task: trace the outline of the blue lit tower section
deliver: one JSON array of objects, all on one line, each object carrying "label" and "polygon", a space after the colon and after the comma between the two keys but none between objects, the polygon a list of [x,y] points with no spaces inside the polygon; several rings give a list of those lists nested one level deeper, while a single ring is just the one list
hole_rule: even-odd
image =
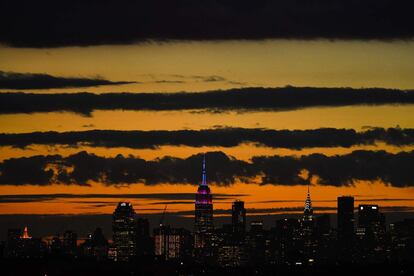
[{"label": "blue lit tower section", "polygon": [[207,183],[206,174],[206,167],[205,156],[203,160],[202,171],[202,180],[200,185],[199,185],[195,199],[195,224],[194,235],[195,237],[194,246],[196,249],[200,249],[207,248],[211,246],[211,239],[213,231],[213,210],[212,195]]}]

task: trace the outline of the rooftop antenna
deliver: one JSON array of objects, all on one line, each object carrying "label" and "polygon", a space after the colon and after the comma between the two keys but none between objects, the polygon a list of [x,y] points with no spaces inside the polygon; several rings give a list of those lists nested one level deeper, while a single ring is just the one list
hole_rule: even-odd
[{"label": "rooftop antenna", "polygon": [[206,162],[205,153],[203,157],[202,173],[202,181],[201,185],[206,186],[207,186],[206,173]]}]

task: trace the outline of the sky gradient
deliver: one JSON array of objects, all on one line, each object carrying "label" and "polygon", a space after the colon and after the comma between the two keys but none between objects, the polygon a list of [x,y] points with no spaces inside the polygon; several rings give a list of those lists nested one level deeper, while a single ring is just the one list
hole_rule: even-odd
[{"label": "sky gradient", "polygon": [[[215,217],[227,216],[233,200],[245,200],[249,216],[302,213],[308,183],[311,191],[315,214],[336,212],[336,197],[343,195],[354,195],[357,203],[376,203],[385,212],[412,215],[414,211],[414,178],[412,171],[414,156],[414,31],[407,13],[410,4],[396,4],[387,0],[345,3],[336,0],[329,4],[300,5],[293,1],[259,1],[251,5],[241,0],[237,9],[224,0],[196,6],[181,1],[170,11],[158,11],[149,2],[138,9],[142,16],[126,12],[121,16],[115,3],[95,3],[101,12],[92,16],[91,24],[87,24],[90,7],[81,1],[68,2],[72,12],[65,14],[51,1],[44,1],[38,6],[19,0],[26,8],[14,17],[5,14],[1,22],[8,19],[9,29],[0,28],[0,204],[0,215],[63,215],[111,214],[120,200],[131,201],[139,215],[159,215],[167,204],[170,215],[186,218],[193,216],[195,190],[201,179],[201,156],[206,153],[208,178],[214,197]],[[250,8],[258,14],[248,16],[250,26],[242,20]],[[18,4],[6,1],[11,14],[17,10]],[[40,20],[34,20],[30,7],[38,12]],[[113,16],[113,27],[104,20],[105,16]],[[155,19],[159,17],[172,25],[160,25]],[[131,8],[137,8],[134,3],[122,3]],[[46,29],[48,19],[56,23]],[[195,18],[201,18],[210,24],[202,24]],[[350,14],[354,21],[347,21]]]}]

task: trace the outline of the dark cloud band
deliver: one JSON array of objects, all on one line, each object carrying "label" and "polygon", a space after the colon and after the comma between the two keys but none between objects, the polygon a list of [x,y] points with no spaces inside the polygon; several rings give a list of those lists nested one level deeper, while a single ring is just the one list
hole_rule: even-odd
[{"label": "dark cloud band", "polygon": [[[261,156],[253,157],[250,162],[238,160],[221,152],[210,152],[206,154],[209,171],[209,181],[216,185],[227,186],[239,182],[260,184],[293,185],[307,184],[316,182],[320,185],[347,186],[354,185],[357,180],[370,181],[379,181],[395,187],[414,187],[414,178],[412,172],[412,164],[414,164],[414,151],[393,154],[382,151],[354,151],[345,155],[326,156],[322,154],[303,155],[299,157],[293,156]],[[71,185],[88,185],[92,182],[98,182],[107,185],[127,185],[137,183],[152,185],[167,183],[174,184],[187,184],[198,185],[200,178],[200,166],[203,156],[200,154],[191,156],[185,159],[170,157],[165,157],[149,161],[131,156],[126,157],[121,155],[111,158],[101,157],[84,151],[65,157],[59,155],[37,156],[7,159],[0,163],[0,184],[5,185],[49,185],[57,183]]]},{"label": "dark cloud band", "polygon": [[90,115],[92,111],[97,110],[191,110],[198,109],[219,112],[229,110],[245,111],[252,110],[289,110],[309,107],[326,106],[372,105],[391,104],[414,104],[414,91],[408,91],[393,89],[371,88],[363,89],[341,88],[314,88],[306,87],[258,88],[245,88],[222,91],[213,91],[201,93],[117,93],[95,94],[91,93],[57,94],[9,93],[0,93],[0,113],[22,113],[67,111]]},{"label": "dark cloud band", "polygon": [[324,0],[302,1],[280,0],[273,1],[263,0],[250,1],[244,0],[217,0],[197,2],[184,0],[126,1],[66,0],[59,1],[47,0],[38,1],[24,0],[3,0],[0,5],[0,42],[17,47],[56,47],[80,45],[121,44],[152,40],[158,41],[179,40],[267,39],[271,38],[310,39],[324,38],[331,39],[411,39],[414,35],[414,24],[412,15],[413,5],[412,1],[396,0]]},{"label": "dark cloud band", "polygon": [[[62,194],[14,194],[0,195],[0,203],[18,203],[41,202],[59,200],[65,200],[69,199],[84,200],[84,201],[74,203],[95,203],[90,201],[92,199],[97,199],[106,200],[110,199],[121,200],[133,200],[137,199],[141,200],[143,199],[154,200],[194,200],[194,193],[155,193],[133,194]],[[237,198],[242,197],[248,194],[215,194],[215,200],[223,200]],[[168,201],[167,201],[163,204],[172,204]],[[102,201],[101,203],[108,203],[107,201]],[[114,204],[113,202],[109,202],[109,203]]]},{"label": "dark cloud band", "polygon": [[106,80],[102,78],[94,78],[72,77],[63,77],[53,76],[48,74],[32,73],[22,73],[8,72],[0,71],[0,89],[23,89],[27,90],[34,89],[41,89],[64,88],[71,88],[90,87],[108,85],[117,85],[133,83],[134,82],[130,82],[122,81],[117,82]]},{"label": "dark cloud band", "polygon": [[298,149],[314,147],[349,147],[357,145],[372,145],[378,142],[399,146],[414,144],[414,129],[385,128],[374,128],[359,132],[352,129],[344,129],[326,128],[310,130],[280,130],[260,129],[225,128],[198,130],[154,131],[129,131],[107,130],[97,130],[73,132],[39,132],[15,134],[0,133],[0,146],[10,146],[23,148],[32,144],[49,145],[66,145],[70,146],[85,145],[96,147],[125,147],[137,149],[148,148],[155,148],[166,145],[199,147],[208,146],[234,147],[248,142],[261,146],[276,148],[283,148]]}]

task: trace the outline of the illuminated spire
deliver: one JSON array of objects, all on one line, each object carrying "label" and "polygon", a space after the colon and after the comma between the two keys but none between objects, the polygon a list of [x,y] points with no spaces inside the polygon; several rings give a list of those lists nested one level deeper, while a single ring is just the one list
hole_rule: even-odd
[{"label": "illuminated spire", "polygon": [[24,229],[24,231],[21,237],[23,239],[30,239],[33,237],[29,236],[28,231],[27,225]]},{"label": "illuminated spire", "polygon": [[202,181],[201,186],[207,186],[208,184],[207,185],[206,174],[206,166],[205,153],[203,158],[202,173]]},{"label": "illuminated spire", "polygon": [[305,206],[304,211],[305,215],[312,215],[313,211],[312,208],[312,204],[310,195],[309,184],[308,185],[307,197],[305,201]]}]

